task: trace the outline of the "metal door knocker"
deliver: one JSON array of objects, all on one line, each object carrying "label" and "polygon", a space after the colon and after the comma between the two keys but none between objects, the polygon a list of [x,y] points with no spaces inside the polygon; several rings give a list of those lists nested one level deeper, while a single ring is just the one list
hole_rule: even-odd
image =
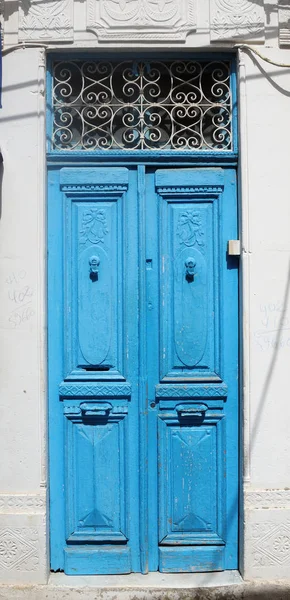
[{"label": "metal door knocker", "polygon": [[189,257],[185,262],[186,273],[185,277],[189,284],[190,283],[194,281],[195,272],[194,272],[196,264],[196,261],[191,257]]},{"label": "metal door knocker", "polygon": [[99,270],[98,268],[100,264],[100,259],[96,254],[95,256],[91,256],[90,260],[89,258],[90,272],[90,278],[92,282],[98,281],[98,274]]}]

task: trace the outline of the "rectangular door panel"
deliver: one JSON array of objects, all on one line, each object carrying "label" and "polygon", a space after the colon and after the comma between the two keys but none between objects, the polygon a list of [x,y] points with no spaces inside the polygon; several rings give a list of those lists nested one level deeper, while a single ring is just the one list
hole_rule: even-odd
[{"label": "rectangular door panel", "polygon": [[161,380],[168,381],[220,380],[220,309],[219,270],[220,264],[219,215],[219,201],[223,186],[223,176],[220,168],[207,173],[207,178],[199,170],[191,169],[159,170],[156,174],[156,186],[160,201],[161,222],[160,265],[161,331]]},{"label": "rectangular door panel", "polygon": [[[64,258],[65,272],[65,315],[67,378],[89,378],[97,375],[99,379],[124,379],[123,356],[124,341],[122,324],[124,312],[123,301],[124,295],[123,258],[124,252],[123,229],[123,216],[124,194],[127,189],[128,181],[127,169],[108,170],[95,168],[96,174],[89,170],[61,169],[61,185],[65,201],[65,230],[64,234],[65,254]],[[119,182],[113,185],[114,178]]]},{"label": "rectangular door panel", "polygon": [[198,546],[200,547],[185,547],[181,549],[177,549],[176,547],[159,547],[159,571],[167,573],[178,573],[187,572],[185,573],[202,572],[221,571],[225,569],[224,556],[224,552],[222,547]]},{"label": "rectangular door panel", "polygon": [[132,555],[131,548],[119,546],[116,550],[110,546],[102,546],[96,547],[95,545],[91,546],[87,545],[88,546],[66,547],[64,550],[64,570],[67,575],[94,575],[99,574],[103,575],[126,574],[132,572]]},{"label": "rectangular door panel", "polygon": [[206,545],[219,544],[224,545],[224,515],[225,491],[223,483],[225,445],[223,432],[224,426],[224,416],[220,408],[213,410],[205,403],[196,404],[179,404],[170,412],[159,413],[159,489],[160,525],[159,544],[164,545]]},{"label": "rectangular door panel", "polygon": [[127,405],[119,406],[113,405],[113,400],[109,402],[84,402],[66,405],[64,411],[66,426],[65,446],[66,450],[66,504],[67,542],[86,542],[102,543],[127,542],[126,488],[127,482],[127,468],[125,463],[126,451],[126,421],[128,410]]}]

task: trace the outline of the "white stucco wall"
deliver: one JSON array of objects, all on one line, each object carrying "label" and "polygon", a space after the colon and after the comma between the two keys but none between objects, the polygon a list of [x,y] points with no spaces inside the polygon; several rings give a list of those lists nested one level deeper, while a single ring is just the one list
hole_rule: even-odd
[{"label": "white stucco wall", "polygon": [[[289,158],[287,139],[290,133],[290,123],[287,117],[290,94],[290,70],[274,66],[252,58],[246,51],[241,58],[241,71],[246,73],[245,96],[242,100],[245,109],[246,127],[242,129],[241,202],[244,238],[244,324],[245,374],[244,383],[249,386],[243,399],[246,418],[244,426],[245,442],[249,445],[245,467],[245,498],[246,502],[245,555],[246,575],[256,577],[290,577],[290,554],[287,550],[290,532],[290,495],[289,491],[290,469],[290,436],[287,424],[290,414],[287,390],[287,375],[289,367],[290,349],[290,239],[289,235],[290,213],[288,193],[290,183]],[[289,62],[289,52],[272,49],[263,49],[264,54],[278,62]]]},{"label": "white stucco wall", "polygon": [[[290,129],[290,69],[274,66],[251,56],[248,51],[240,51],[239,70],[240,124],[240,200],[242,244],[241,313],[243,324],[242,404],[244,472],[244,524],[241,528],[241,566],[245,578],[290,579],[290,436],[289,429],[290,405],[287,392],[290,350],[290,203],[288,198],[290,187],[289,149]],[[0,483],[0,546],[13,547],[12,555],[0,555],[0,579],[4,582],[45,582],[48,571],[48,553],[46,487],[47,470],[46,465],[46,334],[45,283],[46,253],[45,194],[44,51],[38,48],[14,49],[3,57],[3,107],[0,112],[0,140],[4,163],[0,226],[0,401],[1,410],[0,427],[1,472]],[[275,61],[290,63],[290,51],[278,48],[278,15],[276,2],[269,3],[265,27],[259,40],[258,50]],[[192,32],[175,47],[202,49],[210,46],[210,27],[213,34],[215,3],[201,2],[197,3],[197,33]],[[87,32],[84,2],[75,2],[75,26],[69,31],[71,48],[78,46],[86,48],[100,43],[92,32]],[[27,38],[21,15],[16,14],[12,3],[8,0],[5,27],[5,45],[17,44],[19,39]],[[152,40],[137,44],[155,49],[154,29],[152,24]],[[126,40],[115,44],[127,47],[137,45]],[[220,39],[217,46],[228,47],[228,40]]]},{"label": "white stucco wall", "polygon": [[[4,549],[2,556],[1,573],[5,581],[43,581],[46,573],[46,454],[45,450],[46,434],[46,378],[45,305],[45,254],[44,213],[45,209],[44,192],[45,167],[44,158],[44,65],[42,53],[36,50],[19,50],[5,57],[3,61],[3,111],[1,115],[1,148],[3,156],[3,173],[0,230],[0,338],[0,404],[1,408],[0,429],[1,473],[0,518],[0,543]],[[12,556],[5,555],[5,547],[9,548],[13,542]]]}]

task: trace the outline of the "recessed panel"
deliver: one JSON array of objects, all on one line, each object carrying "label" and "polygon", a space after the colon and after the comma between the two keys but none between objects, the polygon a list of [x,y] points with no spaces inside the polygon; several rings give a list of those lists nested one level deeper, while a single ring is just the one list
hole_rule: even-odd
[{"label": "recessed panel", "polygon": [[66,292],[65,299],[65,332],[68,343],[68,355],[67,374],[72,374],[76,377],[78,372],[88,378],[97,374],[101,378],[109,378],[114,374],[122,378],[123,364],[123,267],[123,232],[122,223],[124,195],[111,194],[94,196],[90,195],[86,196],[75,195],[67,198],[66,216],[67,234],[65,253]]},{"label": "recessed panel", "polygon": [[92,406],[88,403],[83,403],[83,411],[76,409],[76,415],[66,414],[67,439],[66,461],[67,527],[67,541],[126,543],[125,489],[126,481],[125,456],[125,416],[122,412],[118,415],[108,415],[112,409],[111,403],[102,403]]},{"label": "recessed panel", "polygon": [[223,516],[223,490],[221,476],[223,469],[223,438],[222,434],[223,422],[222,415],[217,416],[205,417],[206,405],[198,405],[190,407],[186,405],[177,410],[178,417],[172,413],[160,415],[159,422],[160,439],[159,454],[160,476],[159,486],[160,492],[160,522],[159,543],[163,545],[180,545],[223,544],[222,530]]},{"label": "recessed panel", "polygon": [[78,365],[93,365],[106,367],[115,365],[117,359],[116,336],[117,323],[116,304],[116,270],[112,268],[116,263],[116,240],[114,235],[116,228],[116,205],[98,202],[97,205],[92,203],[76,204],[78,228],[78,319],[77,327],[78,337]]},{"label": "recessed panel", "polygon": [[161,224],[161,291],[161,378],[171,380],[220,379],[219,354],[220,332],[219,313],[219,286],[218,282],[219,242],[216,230],[218,223],[217,200],[212,197],[201,197],[190,195],[177,195],[160,198],[162,219]]},{"label": "recessed panel", "polygon": [[[189,253],[187,246],[177,251],[175,258],[174,287],[173,295],[174,297],[173,315],[174,321],[174,339],[176,360],[182,364],[184,368],[193,368],[201,362],[206,350],[206,346],[208,330],[207,312],[208,290],[207,268],[205,260],[201,251],[195,248],[191,248]],[[191,275],[186,264],[192,264],[193,273]]]}]

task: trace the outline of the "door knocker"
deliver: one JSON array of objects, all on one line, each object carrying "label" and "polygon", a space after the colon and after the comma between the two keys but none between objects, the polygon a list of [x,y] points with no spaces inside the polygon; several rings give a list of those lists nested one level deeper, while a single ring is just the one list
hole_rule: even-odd
[{"label": "door knocker", "polygon": [[92,282],[98,281],[98,276],[99,270],[98,268],[100,264],[100,259],[96,254],[95,256],[91,256],[90,260],[89,258],[90,272],[90,278]]},{"label": "door knocker", "polygon": [[185,277],[189,284],[190,283],[194,281],[196,261],[191,257],[189,257],[185,262],[186,273]]}]

